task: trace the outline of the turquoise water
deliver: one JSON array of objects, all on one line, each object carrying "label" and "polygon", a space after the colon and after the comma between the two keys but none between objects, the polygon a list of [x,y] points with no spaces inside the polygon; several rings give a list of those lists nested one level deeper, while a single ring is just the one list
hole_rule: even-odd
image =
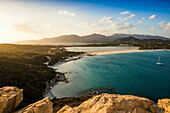
[{"label": "turquoise water", "polygon": [[124,49],[134,49],[137,47],[119,47],[111,46],[108,46],[104,47],[65,47],[66,50],[71,51],[90,51],[103,50],[111,50]]},{"label": "turquoise water", "polygon": [[[82,91],[85,91],[90,89],[107,88],[114,88],[115,93],[119,94],[134,95],[149,98],[156,101],[159,98],[170,98],[170,51],[157,51],[153,52],[148,52],[128,53],[112,54],[108,55],[96,56],[84,58],[76,61],[72,61],[58,66],[57,69],[62,72],[69,72],[65,75],[69,78],[69,83],[63,83],[61,82],[52,88],[53,94],[58,97],[63,97],[80,96]],[[160,66],[156,65],[157,60],[160,55],[161,59],[161,62],[163,62],[165,66]]]}]

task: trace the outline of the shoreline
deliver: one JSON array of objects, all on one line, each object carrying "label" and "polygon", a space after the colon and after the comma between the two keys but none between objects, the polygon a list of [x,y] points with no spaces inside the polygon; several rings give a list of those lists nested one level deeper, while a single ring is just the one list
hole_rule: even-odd
[{"label": "shoreline", "polygon": [[42,93],[43,97],[49,97],[50,101],[51,100],[53,99],[57,97],[52,93],[52,90],[51,90],[53,86],[57,85],[59,82],[63,82],[67,83],[69,82],[67,77],[64,75],[67,73],[59,72],[57,68],[54,68],[57,66],[68,62],[76,60],[87,57],[88,55],[84,53],[81,54],[76,56],[74,56],[69,58],[64,60],[65,61],[58,62],[55,64],[51,66],[48,65],[48,62],[45,62],[44,64],[51,68],[56,72],[56,76],[52,79],[51,80],[46,82],[46,87],[44,92]]},{"label": "shoreline", "polygon": [[[54,67],[57,67],[59,65],[72,61],[81,59],[87,57],[102,55],[116,54],[119,53],[128,53],[141,52],[145,52],[160,51],[170,51],[170,49],[162,49],[146,50],[138,50],[138,48],[134,48],[136,49],[127,49],[111,50],[106,50],[90,51],[73,51],[76,52],[84,52],[84,53],[73,57],[69,57],[71,58],[65,60],[61,62],[59,62],[53,65],[54,66],[48,66],[51,68],[57,73],[55,78],[54,78],[48,82],[46,82],[46,88],[44,93],[43,91],[43,96],[46,97],[48,96],[50,99],[51,100],[55,98],[59,98],[55,96],[52,91],[52,87],[56,85],[60,82],[64,82],[66,83],[70,82],[68,80],[68,78],[66,78],[65,73],[61,72],[59,72],[57,68]],[[62,73],[62,77],[61,74],[58,73]]]},{"label": "shoreline", "polygon": [[[108,50],[104,50],[90,51],[82,51],[88,54],[89,56],[102,55],[114,54],[121,53],[128,53],[139,52],[143,52],[158,51],[170,51],[170,49],[154,49],[150,50],[152,49],[148,50],[150,49],[144,50],[139,50],[138,47],[134,49],[122,49]],[[75,52],[79,52],[81,51],[77,51]]]},{"label": "shoreline", "polygon": [[[53,86],[57,85],[59,82],[63,82],[68,83],[69,82],[65,76],[65,73],[59,72],[56,71],[56,75],[52,80],[48,81],[46,81],[46,87],[44,92],[42,93],[43,97],[47,97],[48,96],[50,100],[54,98],[55,98],[55,97],[51,90]],[[55,69],[54,70],[55,72]]]}]

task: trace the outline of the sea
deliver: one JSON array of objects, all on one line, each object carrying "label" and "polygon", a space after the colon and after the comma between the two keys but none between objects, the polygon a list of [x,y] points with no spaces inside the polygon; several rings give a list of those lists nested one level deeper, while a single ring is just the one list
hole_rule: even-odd
[{"label": "sea", "polygon": [[[170,98],[170,51],[151,51],[147,52],[143,52],[123,53],[113,54],[88,57],[73,61],[67,62],[57,66],[57,71],[66,73],[65,75],[69,81],[68,83],[60,82],[51,89],[51,91],[56,98],[83,96],[84,92],[91,90],[102,89],[112,89],[115,94],[129,95],[133,95],[148,98],[155,101],[162,98]],[[161,61],[165,65],[161,66],[156,64],[160,56]]]},{"label": "sea", "polygon": [[138,47],[127,47],[113,46],[106,46],[104,47],[66,47],[64,48],[68,51],[90,51],[88,52],[92,51],[105,50],[115,50],[128,49],[134,49]]}]

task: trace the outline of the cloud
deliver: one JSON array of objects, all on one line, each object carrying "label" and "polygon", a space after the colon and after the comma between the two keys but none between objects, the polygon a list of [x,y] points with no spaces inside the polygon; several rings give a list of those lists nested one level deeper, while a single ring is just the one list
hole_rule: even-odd
[{"label": "cloud", "polygon": [[144,20],[146,18],[144,17],[141,19]]},{"label": "cloud", "polygon": [[132,12],[126,11],[122,12],[119,14],[130,14]]},{"label": "cloud", "polygon": [[110,30],[107,28],[98,28],[100,29],[94,32],[96,32],[104,34],[109,34]]},{"label": "cloud", "polygon": [[24,23],[20,24],[22,23],[18,24],[14,23],[16,24],[12,24],[11,30],[12,28],[13,30],[25,33],[32,34],[36,34],[40,32],[38,31],[37,31],[32,28],[28,26],[29,25]]},{"label": "cloud", "polygon": [[155,15],[153,15],[148,18],[150,19],[154,19],[158,17]]},{"label": "cloud", "polygon": [[164,21],[163,21],[159,23],[160,27],[160,29],[166,30],[170,30],[170,23],[169,21],[166,25]]},{"label": "cloud", "polygon": [[98,29],[95,29],[95,32],[100,33],[107,35],[110,34],[110,35],[113,34],[114,31],[116,34],[116,32],[123,33],[130,33],[132,29],[133,30],[137,31],[138,29],[139,28],[135,27],[132,25],[128,23],[121,23],[115,22],[113,23],[108,26],[103,26]]},{"label": "cloud", "polygon": [[140,29],[137,27],[133,27],[133,30],[138,31]]},{"label": "cloud", "polygon": [[160,25],[164,24],[166,22],[164,21],[159,22],[161,23],[157,23]]},{"label": "cloud", "polygon": [[74,13],[69,12],[65,10],[61,10],[57,13],[64,15],[72,16],[76,16],[76,14]]},{"label": "cloud", "polygon": [[134,26],[128,23],[122,23],[114,22],[116,23],[112,23],[109,27],[109,29],[114,30],[121,30],[132,29],[133,27]]},{"label": "cloud", "polygon": [[132,18],[136,16],[135,14],[131,14],[131,15],[124,18],[121,18],[121,17],[117,19],[124,21],[122,20],[126,20]]},{"label": "cloud", "polygon": [[142,20],[139,20],[138,23],[139,24],[143,22]]},{"label": "cloud", "polygon": [[155,29],[155,27],[151,27],[148,29],[153,30]]},{"label": "cloud", "polygon": [[113,23],[112,23],[106,26],[104,25],[100,27],[97,27],[97,29],[93,29],[95,32],[100,33],[107,35],[110,35],[114,33],[130,33],[132,29],[134,32],[134,30],[137,31],[138,29],[139,28],[135,27],[132,25],[128,23],[121,23],[115,22]]},{"label": "cloud", "polygon": [[132,15],[128,16],[128,18],[132,18],[136,16],[135,14],[130,14]]},{"label": "cloud", "polygon": [[103,25],[100,24],[87,22],[83,22],[85,23],[80,23],[77,25],[81,26],[85,26],[87,28],[93,28],[98,27]]},{"label": "cloud", "polygon": [[170,22],[169,22],[165,25],[168,27],[170,27]]},{"label": "cloud", "polygon": [[115,20],[111,17],[104,17],[100,20],[98,21],[101,22],[112,23],[113,20]]}]

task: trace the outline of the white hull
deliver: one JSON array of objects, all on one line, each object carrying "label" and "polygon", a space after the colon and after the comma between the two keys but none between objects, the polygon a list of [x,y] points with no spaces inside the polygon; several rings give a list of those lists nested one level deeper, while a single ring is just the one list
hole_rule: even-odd
[{"label": "white hull", "polygon": [[163,63],[157,63],[157,65],[163,65]]}]

